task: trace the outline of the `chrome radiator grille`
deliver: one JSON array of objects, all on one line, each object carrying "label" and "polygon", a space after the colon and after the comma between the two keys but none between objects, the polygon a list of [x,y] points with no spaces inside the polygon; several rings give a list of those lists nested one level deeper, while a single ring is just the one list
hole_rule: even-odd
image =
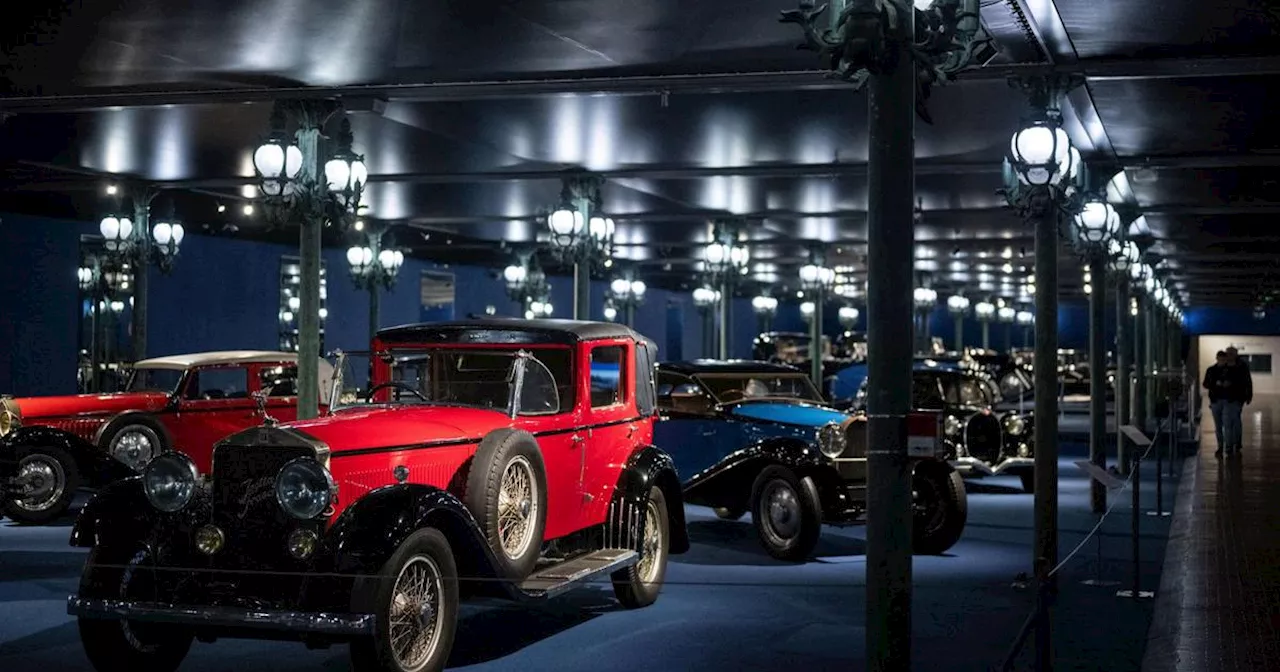
[{"label": "chrome radiator grille", "polygon": [[998,419],[994,415],[980,414],[975,415],[970,419],[965,431],[966,447],[970,456],[991,463],[997,462],[1000,458],[1002,450],[1002,430]]},{"label": "chrome radiator grille", "polygon": [[213,480],[212,501],[213,522],[226,532],[227,546],[218,557],[241,559],[251,564],[254,559],[270,562],[280,559],[283,552],[283,541],[294,522],[281,509],[275,500],[275,477],[285,464],[300,457],[314,457],[314,450],[302,447],[280,446],[244,446],[222,445],[215,448],[212,476]]}]

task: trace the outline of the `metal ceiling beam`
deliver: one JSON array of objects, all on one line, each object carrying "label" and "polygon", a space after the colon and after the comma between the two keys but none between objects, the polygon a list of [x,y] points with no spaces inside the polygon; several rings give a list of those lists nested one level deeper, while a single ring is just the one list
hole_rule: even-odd
[{"label": "metal ceiling beam", "polygon": [[[809,89],[849,88],[848,84],[827,78],[826,71],[816,70],[777,71],[668,75],[492,80],[375,85],[223,88],[218,89],[108,88],[77,94],[0,97],[0,113],[71,112],[115,107],[263,103],[283,98],[312,99],[357,99],[365,106],[370,99],[415,102],[437,102],[526,98],[562,94],[604,94],[624,96],[685,94],[700,95],[735,92],[791,91]],[[980,81],[1051,72],[1076,73],[1098,80],[1190,78],[1280,74],[1280,57],[1230,57],[1206,59],[1086,59],[1067,63],[1058,58],[1055,65],[1031,64],[991,65],[963,73],[960,81]],[[1042,24],[1042,3],[1036,2],[1036,11],[1027,13]],[[1050,45],[1060,41],[1053,34],[1049,34]],[[1026,0],[1016,0],[1026,8]]]}]

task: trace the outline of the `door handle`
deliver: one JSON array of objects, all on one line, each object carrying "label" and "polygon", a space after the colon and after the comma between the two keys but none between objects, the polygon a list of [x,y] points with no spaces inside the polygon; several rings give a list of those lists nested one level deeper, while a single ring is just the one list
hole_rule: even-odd
[{"label": "door handle", "polygon": [[636,423],[630,423],[628,427],[627,437],[630,438],[638,431],[639,427]]},{"label": "door handle", "polygon": [[572,443],[577,444],[581,443],[585,440],[581,435],[577,434],[573,434],[570,439]]}]

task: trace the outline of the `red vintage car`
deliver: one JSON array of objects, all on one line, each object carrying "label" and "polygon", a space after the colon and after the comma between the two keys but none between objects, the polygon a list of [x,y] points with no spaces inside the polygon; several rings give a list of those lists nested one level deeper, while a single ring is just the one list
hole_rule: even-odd
[{"label": "red vintage car", "polygon": [[[169,356],[139,361],[133,366],[124,390],[118,393],[0,399],[0,500],[5,515],[20,523],[43,524],[65,513],[79,487],[95,488],[137,474],[156,456],[178,448],[190,457],[202,473],[210,468],[214,442],[232,433],[260,424],[266,412],[284,420],[296,418],[297,354],[265,351],[228,351]],[[331,386],[332,366],[323,359],[320,363],[321,398],[325,398]]]},{"label": "red vintage car", "polygon": [[661,588],[669,554],[687,550],[680,482],[669,457],[651,444],[656,407],[653,344],[623,325],[575,321],[490,319],[397,327],[378,333],[370,358],[342,355],[328,413],[316,420],[266,425],[232,435],[215,446],[211,474],[202,480],[193,459],[175,451],[152,460],[142,477],[110,485],[85,506],[72,532],[72,544],[91,548],[78,594],[69,600],[87,655],[98,670],[177,668],[194,639],[207,642],[220,637],[294,638],[313,646],[349,642],[355,670],[440,671],[450,655],[460,600],[484,596],[526,601],[545,599],[598,577],[608,577],[621,604],[635,608],[653,603]]}]

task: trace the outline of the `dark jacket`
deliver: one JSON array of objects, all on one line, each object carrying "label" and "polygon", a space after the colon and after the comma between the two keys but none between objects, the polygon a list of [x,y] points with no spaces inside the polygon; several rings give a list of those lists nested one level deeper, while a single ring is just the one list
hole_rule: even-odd
[{"label": "dark jacket", "polygon": [[1241,363],[1234,365],[1212,365],[1205,372],[1203,387],[1208,390],[1210,402],[1223,401],[1238,403],[1251,402],[1253,397],[1251,376],[1246,364]]}]

